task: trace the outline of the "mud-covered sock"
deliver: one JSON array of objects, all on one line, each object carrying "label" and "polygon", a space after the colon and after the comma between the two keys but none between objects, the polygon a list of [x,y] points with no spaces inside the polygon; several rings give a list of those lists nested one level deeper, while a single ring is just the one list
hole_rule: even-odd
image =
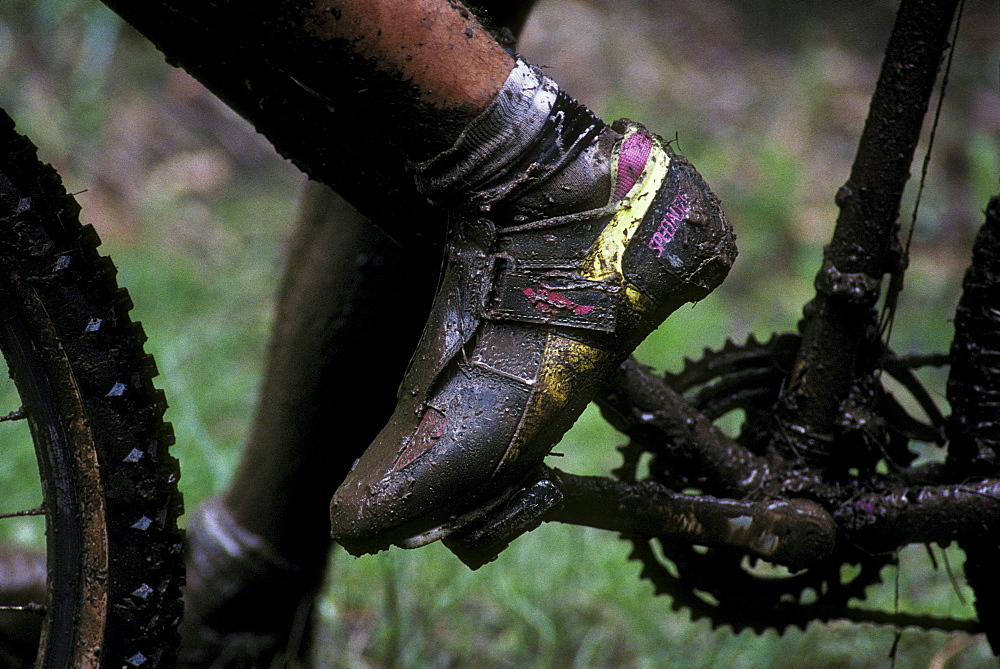
[{"label": "mud-covered sock", "polygon": [[598,208],[608,203],[611,185],[609,157],[618,135],[588,109],[559,89],[557,84],[535,67],[519,59],[505,84],[486,110],[465,129],[451,148],[426,161],[409,165],[419,189],[436,205],[489,217],[499,226],[511,225]]}]

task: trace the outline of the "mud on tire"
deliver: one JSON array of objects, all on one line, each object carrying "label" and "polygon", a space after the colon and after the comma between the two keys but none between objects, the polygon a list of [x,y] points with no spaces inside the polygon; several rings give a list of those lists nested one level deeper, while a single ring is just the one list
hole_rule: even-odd
[{"label": "mud on tire", "polygon": [[182,511],[178,464],[167,451],[173,440],[171,427],[162,420],[166,402],[151,380],[157,373],[152,358],[143,352],[144,330],[128,318],[132,305],[127,292],[117,286],[113,263],[98,253],[99,237],[92,227],[79,225],[77,202],[66,193],[54,169],[37,161],[35,148],[14,130],[13,121],[0,109],[0,344],[26,413],[39,462],[46,516],[48,593],[40,654],[46,666],[172,666],[178,642],[176,628],[182,612],[183,554],[177,520]]}]

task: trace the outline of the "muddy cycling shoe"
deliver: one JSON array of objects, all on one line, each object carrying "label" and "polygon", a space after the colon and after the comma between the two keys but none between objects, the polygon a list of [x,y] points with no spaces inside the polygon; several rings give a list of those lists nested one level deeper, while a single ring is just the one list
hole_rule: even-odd
[{"label": "muddy cycling shoe", "polygon": [[449,242],[447,264],[423,337],[400,389],[399,402],[388,425],[358,461],[332,499],[332,537],[353,554],[371,553],[397,544],[412,548],[440,538],[481,516],[518,490],[587,405],[601,380],[676,308],[704,297],[723,281],[736,255],[734,236],[713,194],[693,167],[660,139],[635,123],[623,127],[611,153],[610,204],[599,209],[500,227],[486,218],[470,217],[459,221]]}]

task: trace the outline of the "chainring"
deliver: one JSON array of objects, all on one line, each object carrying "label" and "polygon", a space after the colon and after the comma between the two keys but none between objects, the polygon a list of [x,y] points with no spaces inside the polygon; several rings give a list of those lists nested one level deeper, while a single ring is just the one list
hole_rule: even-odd
[{"label": "chainring", "polygon": [[[761,561],[753,562],[738,550],[687,545],[653,538],[622,535],[634,545],[630,557],[643,565],[641,577],[651,581],[657,594],[671,595],[673,610],[688,609],[693,620],[708,618],[714,627],[730,626],[737,632],[748,628],[760,634],[770,628],[782,632],[789,627],[803,628],[810,622],[852,617],[848,605],[851,599],[864,599],[867,587],[881,582],[881,569],[895,560],[894,555],[868,555],[840,541],[834,556],[796,573]],[[737,441],[754,452],[761,452],[773,406],[794,363],[800,340],[796,334],[779,334],[763,344],[752,337],[743,345],[728,341],[720,351],[706,350],[698,361],[686,360],[683,371],[665,376],[672,389],[686,396],[698,410],[714,421],[740,409],[745,415]],[[681,472],[674,472],[657,446],[635,439],[620,448],[625,462],[614,473],[619,479],[630,482],[651,479],[674,490],[683,490],[690,484]],[[894,435],[908,441],[914,431],[934,435],[935,426],[918,426],[909,416],[895,421]]]}]

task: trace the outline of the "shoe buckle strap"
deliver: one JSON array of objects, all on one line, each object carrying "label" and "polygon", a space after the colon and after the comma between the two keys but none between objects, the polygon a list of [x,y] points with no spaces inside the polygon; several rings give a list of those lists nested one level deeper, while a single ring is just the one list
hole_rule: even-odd
[{"label": "shoe buckle strap", "polygon": [[613,333],[618,325],[621,287],[607,282],[584,279],[570,269],[580,261],[549,262],[544,266],[532,266],[516,262],[508,256],[500,254],[491,257],[487,274],[490,288],[483,291],[483,314],[486,319],[501,320],[578,328],[609,333]]}]

